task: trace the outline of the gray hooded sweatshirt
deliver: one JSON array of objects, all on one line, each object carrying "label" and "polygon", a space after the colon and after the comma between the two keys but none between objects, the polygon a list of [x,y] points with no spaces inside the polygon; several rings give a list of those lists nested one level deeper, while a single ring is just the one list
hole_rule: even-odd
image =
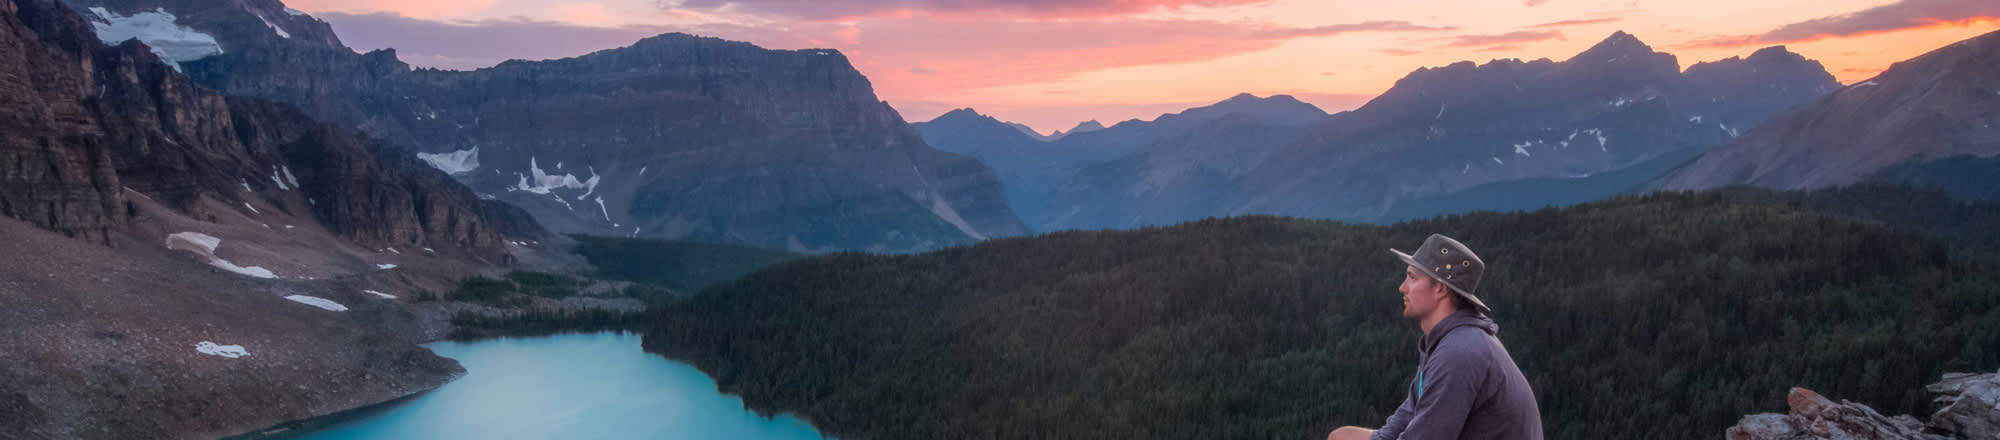
[{"label": "gray hooded sweatshirt", "polygon": [[1529,384],[1497,337],[1498,324],[1477,312],[1461,310],[1443,319],[1421,340],[1419,374],[1411,383],[1408,396],[1370,440],[1542,440],[1543,435],[1538,406]]}]

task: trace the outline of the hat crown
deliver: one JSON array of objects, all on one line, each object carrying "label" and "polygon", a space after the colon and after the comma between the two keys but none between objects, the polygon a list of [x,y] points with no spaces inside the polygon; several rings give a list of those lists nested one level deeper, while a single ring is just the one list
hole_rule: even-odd
[{"label": "hat crown", "polygon": [[1413,256],[1421,269],[1426,269],[1437,279],[1458,292],[1468,296],[1473,295],[1483,277],[1485,266],[1483,260],[1463,244],[1452,238],[1439,234],[1431,234]]}]

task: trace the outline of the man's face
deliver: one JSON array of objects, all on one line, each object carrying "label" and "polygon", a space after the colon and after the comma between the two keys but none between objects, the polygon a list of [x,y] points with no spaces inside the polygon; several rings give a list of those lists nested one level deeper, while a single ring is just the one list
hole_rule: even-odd
[{"label": "man's face", "polygon": [[1403,301],[1403,316],[1410,318],[1417,318],[1422,317],[1436,309],[1445,298],[1440,292],[1441,285],[1427,275],[1417,270],[1413,267],[1406,266],[1405,277],[1399,287]]}]

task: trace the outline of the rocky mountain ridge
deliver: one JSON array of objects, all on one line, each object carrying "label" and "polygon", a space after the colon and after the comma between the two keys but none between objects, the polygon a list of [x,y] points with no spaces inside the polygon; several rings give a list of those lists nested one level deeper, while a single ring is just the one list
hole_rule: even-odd
[{"label": "rocky mountain ridge", "polygon": [[1264,213],[1366,221],[1391,209],[1402,199],[1445,194],[1488,183],[1536,177],[1583,176],[1625,168],[1674,151],[1721,144],[1767,118],[1771,112],[1814,99],[1838,86],[1819,64],[1778,48],[1766,48],[1748,58],[1704,63],[1682,73],[1674,55],[1656,51],[1631,35],[1620,31],[1566,61],[1499,59],[1483,65],[1470,62],[1417,70],[1361,108],[1333,116],[1235,182],[1219,202],[1222,214]]},{"label": "rocky mountain ridge", "polygon": [[1026,233],[1004,200],[999,179],[977,160],[932,149],[889,106],[875,97],[870,84],[839,52],[831,50],[767,50],[745,43],[680,34],[654,36],[627,46],[566,59],[508,62],[471,72],[413,69],[386,49],[358,55],[332,39],[287,38],[276,31],[293,27],[276,21],[262,32],[224,32],[261,26],[267,10],[283,10],[276,0],[72,0],[74,6],[104,8],[117,15],[152,9],[171,13],[190,29],[214,35],[221,52],[179,63],[198,82],[234,95],[253,96],[296,105],[313,117],[335,122],[419,153],[481,194],[520,205],[553,230],[601,235],[712,241],[811,252],[839,250],[911,251]]},{"label": "rocky mountain ridge", "polygon": [[1728,144],[1716,148],[1683,169],[1662,179],[1656,186],[1665,189],[1706,189],[1732,184],[1747,184],[1778,189],[1807,189],[1846,185],[1861,181],[1877,170],[1908,160],[1927,161],[1962,155],[1985,157],[2000,154],[2000,129],[1993,122],[2000,119],[2000,30],[1946,46],[1892,66],[1876,77],[1844,87],[1824,98],[1785,113]]},{"label": "rocky mountain ridge", "polygon": [[[1008,132],[1009,124],[967,108],[949,112],[931,121],[915,124],[927,142],[940,148],[981,159],[998,171],[1006,185],[1009,202],[1034,230],[1127,226],[1117,222],[1090,220],[1103,216],[1126,216],[1127,200],[1108,195],[1147,192],[1146,188],[1099,189],[1098,185],[1119,186],[1135,185],[1166,186],[1162,180],[1191,181],[1184,178],[1158,178],[1143,182],[1128,174],[1133,167],[1113,163],[1134,161],[1134,155],[1149,154],[1159,158],[1173,153],[1145,151],[1156,143],[1169,143],[1204,150],[1193,154],[1222,162],[1203,165],[1224,168],[1241,168],[1259,159],[1255,151],[1272,138],[1290,140],[1289,133],[1326,117],[1326,112],[1286,94],[1261,97],[1245,93],[1205,106],[1161,115],[1152,120],[1128,120],[1107,128],[1091,120],[1048,139]],[[1274,130],[1276,135],[1252,134],[1241,139],[1212,137],[1217,125],[1249,124]],[[1183,170],[1155,171],[1155,175],[1183,172]],[[1188,143],[1188,139],[1202,139],[1205,144]]]}]

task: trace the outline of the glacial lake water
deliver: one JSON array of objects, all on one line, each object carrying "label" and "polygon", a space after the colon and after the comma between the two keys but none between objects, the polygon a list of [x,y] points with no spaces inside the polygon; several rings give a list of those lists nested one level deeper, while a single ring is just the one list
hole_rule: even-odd
[{"label": "glacial lake water", "polygon": [[315,440],[386,439],[623,439],[737,440],[742,439],[798,440],[823,438],[813,427],[792,415],[766,419],[744,408],[739,398],[719,393],[713,380],[692,366],[641,351],[639,334],[631,333],[592,333],[463,342],[441,342],[425,345],[439,355],[457,360],[467,369],[467,375],[436,390],[383,408],[372,409],[296,438]]}]

